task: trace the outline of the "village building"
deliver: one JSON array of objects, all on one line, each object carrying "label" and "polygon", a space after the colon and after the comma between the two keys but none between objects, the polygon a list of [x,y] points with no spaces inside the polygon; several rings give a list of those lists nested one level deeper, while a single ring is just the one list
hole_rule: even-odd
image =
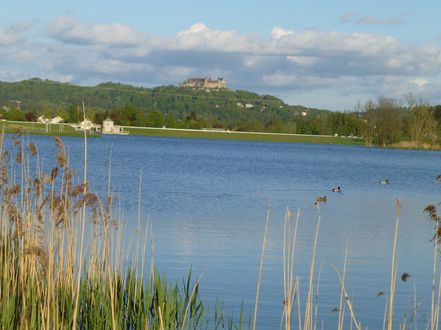
[{"label": "village building", "polygon": [[47,124],[58,124],[63,122],[65,120],[62,117],[58,116],[55,117],[51,119],[50,118],[46,118],[44,115],[37,117],[37,122]]},{"label": "village building", "polygon": [[221,78],[216,79],[218,80],[212,80],[211,78],[205,77],[203,78],[192,78],[185,81],[179,86],[184,87],[200,88],[205,89],[223,89],[227,87],[225,79]]},{"label": "village building", "polygon": [[100,132],[101,130],[101,125],[93,123],[93,122],[86,118],[85,120],[78,124],[72,124],[71,126],[77,131],[83,131],[96,132]]},{"label": "village building", "polygon": [[103,121],[102,130],[102,134],[114,134],[127,135],[130,133],[126,131],[125,132],[123,127],[118,125],[114,125],[113,119],[107,118]]},{"label": "village building", "polygon": [[40,115],[37,119],[37,122],[42,123],[49,123],[49,119],[45,118],[43,114],[41,117]]},{"label": "village building", "polygon": [[62,117],[58,116],[55,117],[50,120],[50,123],[55,124],[61,123],[65,120]]}]

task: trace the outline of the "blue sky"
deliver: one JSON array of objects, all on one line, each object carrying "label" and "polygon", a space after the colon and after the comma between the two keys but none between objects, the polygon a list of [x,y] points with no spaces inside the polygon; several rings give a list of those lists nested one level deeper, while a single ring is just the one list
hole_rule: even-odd
[{"label": "blue sky", "polygon": [[352,110],[358,101],[362,103],[380,96],[391,97],[401,101],[404,95],[410,92],[433,104],[441,103],[441,25],[438,17],[441,12],[441,2],[343,0],[339,1],[198,1],[110,1],[17,1],[2,4],[0,15],[0,81],[16,81],[33,77],[45,78],[85,85],[92,85],[106,81],[112,81],[147,86],[177,84],[189,77],[209,76],[225,78],[230,88],[247,90],[279,96],[288,103],[339,110]]}]

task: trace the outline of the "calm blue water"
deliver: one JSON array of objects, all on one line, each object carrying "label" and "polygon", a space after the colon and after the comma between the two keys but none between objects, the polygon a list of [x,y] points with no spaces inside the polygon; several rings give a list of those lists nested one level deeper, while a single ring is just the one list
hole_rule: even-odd
[{"label": "calm blue water", "polygon": [[[321,205],[321,221],[316,269],[320,270],[319,325],[323,321],[326,328],[336,328],[338,314],[330,311],[339,304],[339,281],[333,266],[342,269],[346,242],[349,247],[347,289],[352,298],[356,315],[363,325],[373,329],[382,327],[385,297],[376,297],[379,291],[388,291],[393,233],[396,215],[395,202],[399,197],[402,204],[398,246],[398,276],[407,271],[412,277],[406,282],[398,281],[396,303],[397,324],[412,305],[414,280],[417,288],[418,322],[422,325],[429,311],[433,249],[430,239],[434,228],[422,211],[427,204],[441,202],[440,185],[434,180],[441,171],[441,152],[372,149],[350,146],[227,141],[123,136],[105,136],[97,139],[89,139],[89,174],[92,190],[104,193],[107,188],[109,150],[112,145],[112,188],[127,220],[125,236],[129,242],[136,229],[139,181],[142,187],[142,212],[144,221],[149,213],[153,219],[156,267],[171,279],[179,279],[186,275],[191,266],[196,276],[203,274],[201,287],[204,301],[213,304],[217,296],[222,299],[227,312],[239,313],[240,304],[244,302],[246,312],[253,311],[266,208],[270,205],[270,228],[262,278],[258,319],[259,328],[272,329],[279,328],[283,306],[282,247],[284,214],[287,207],[301,212],[295,273],[300,277],[302,299],[307,295],[309,265],[317,216],[313,202],[317,196],[328,195],[328,203]],[[68,149],[72,165],[81,174],[83,158],[83,139],[64,137],[63,141]],[[48,165],[53,164],[54,144],[51,138],[32,136],[31,140],[38,146]],[[379,185],[377,181],[388,177],[391,185]],[[333,186],[342,186],[342,193],[331,193]]]}]

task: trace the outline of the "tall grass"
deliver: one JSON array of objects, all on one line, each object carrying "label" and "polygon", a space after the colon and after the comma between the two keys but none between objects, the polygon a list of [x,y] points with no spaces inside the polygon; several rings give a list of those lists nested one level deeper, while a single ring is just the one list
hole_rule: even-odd
[{"label": "tall grass", "polygon": [[[318,313],[318,300],[320,276],[320,272],[315,272],[316,257],[319,239],[319,231],[321,218],[320,211],[320,204],[317,202],[317,221],[311,249],[311,255],[308,278],[306,287],[300,286],[301,278],[295,274],[295,261],[296,243],[298,235],[298,227],[300,216],[299,210],[293,224],[293,214],[290,208],[286,210],[283,232],[282,258],[283,276],[283,289],[284,295],[281,328],[289,329],[293,327],[297,329],[317,329],[320,323]],[[434,239],[433,279],[432,283],[431,306],[428,322],[422,322],[422,329],[439,330],[441,302],[441,273],[437,264],[439,244],[441,243],[441,218],[432,204],[426,210],[431,216],[432,220],[436,222]],[[340,297],[338,306],[332,310],[338,312],[338,321],[336,326],[330,328],[343,329],[363,329],[362,325],[356,314],[356,309],[346,286],[346,278],[349,248],[346,243],[342,273],[334,266],[340,287]],[[396,216],[392,243],[390,280],[388,293],[381,291],[377,295],[386,295],[384,314],[383,329],[394,329],[394,322],[396,318],[394,311],[395,303],[395,295],[398,265],[398,251],[397,246],[399,225],[401,214],[401,206],[400,199],[396,199]],[[413,299],[413,305],[410,319],[408,321],[405,313],[402,317],[402,322],[397,328],[404,330],[413,326],[413,329],[418,329],[417,316],[418,303],[417,302],[415,281],[414,280]],[[307,290],[306,303],[305,307],[301,306],[301,289]],[[294,309],[297,313],[297,326],[292,323]],[[402,281],[406,281],[409,275],[405,273],[401,276]],[[345,313],[349,313],[349,320],[345,321]],[[316,284],[313,283],[316,277]],[[316,297],[314,301],[312,296]]]},{"label": "tall grass", "polygon": [[[194,281],[191,270],[183,283],[171,283],[155,270],[153,228],[150,216],[143,222],[140,208],[138,209],[136,241],[131,245],[135,250],[124,253],[121,223],[116,220],[110,188],[111,164],[109,160],[108,187],[105,201],[91,191],[86,176],[79,179],[69,165],[69,156],[60,138],[54,137],[56,152],[54,167],[44,170],[37,147],[33,143],[26,144],[23,136],[17,133],[12,138],[11,147],[6,151],[3,133],[0,137],[0,328],[5,329],[175,329],[241,329],[244,325],[243,305],[237,322],[225,315],[223,305],[217,301],[212,311],[203,303],[199,294],[201,276]],[[320,327],[318,303],[320,271],[315,270],[321,221],[320,204],[317,204],[317,220],[313,240],[306,288],[301,287],[301,279],[295,268],[300,210],[295,215],[287,208],[283,228],[282,264],[283,270],[283,300],[281,328],[311,330]],[[340,298],[338,304],[338,323],[333,328],[363,329],[346,284],[348,250],[346,246],[342,273],[336,269]],[[441,220],[433,206],[426,208],[435,224],[432,295],[432,302],[429,321],[423,328],[438,330],[441,298],[441,279],[437,264],[439,244],[441,240]],[[392,329],[396,318],[394,312],[398,257],[397,246],[400,205],[398,200],[392,251],[390,284],[384,315],[384,328]],[[265,221],[253,319],[249,318],[248,327],[257,328],[259,293],[262,280],[264,258],[270,218],[268,209]],[[414,289],[412,320],[416,330],[416,289]],[[147,252],[150,246],[150,272],[145,270]],[[406,329],[407,323],[405,316],[399,329]],[[141,184],[138,193],[138,204],[141,199]],[[87,174],[87,160],[83,172]],[[307,292],[302,299],[302,289]]]},{"label": "tall grass", "polygon": [[[0,138],[0,280],[0,328],[6,329],[179,329],[211,328],[214,323],[218,329],[241,327],[243,320],[242,314],[237,325],[232,318],[225,315],[220,305],[216,305],[213,312],[208,312],[199,295],[199,279],[195,282],[190,271],[185,281],[170,283],[151,266],[151,274],[144,274],[145,257],[149,243],[153,248],[152,223],[146,223],[141,235],[141,216],[138,217],[138,233],[135,251],[123,253],[122,231],[114,217],[110,189],[105,202],[91,191],[86,176],[82,179],[75,176],[63,143],[58,137],[54,138],[56,151],[55,166],[44,172],[37,147],[31,143],[26,145],[24,136],[18,133],[12,137],[11,148],[5,149],[4,134]],[[111,171],[109,166],[109,181]]]}]

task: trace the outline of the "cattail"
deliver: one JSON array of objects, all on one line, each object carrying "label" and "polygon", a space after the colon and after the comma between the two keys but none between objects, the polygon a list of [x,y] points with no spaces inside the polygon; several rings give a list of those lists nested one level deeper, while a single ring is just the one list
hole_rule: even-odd
[{"label": "cattail", "polygon": [[437,222],[440,221],[440,217],[438,215],[436,206],[432,204],[430,204],[424,208],[423,212],[428,213],[429,218],[433,221]]},{"label": "cattail", "polygon": [[16,162],[17,164],[21,164],[22,162],[22,153],[20,152],[18,152],[16,156]]},{"label": "cattail", "polygon": [[61,138],[56,136],[54,139],[55,142],[58,150],[56,156],[56,160],[60,167],[64,168],[66,166],[67,160],[65,151],[65,147],[61,139]]},{"label": "cattail", "polygon": [[41,203],[38,209],[38,212],[40,212],[43,208],[47,202],[50,196],[51,195],[46,195],[42,202]]},{"label": "cattail", "polygon": [[16,230],[14,236],[14,238],[18,238],[22,237],[23,233],[23,221],[21,216],[17,208],[14,204],[10,203],[8,203],[8,215],[11,222],[15,224]]},{"label": "cattail", "polygon": [[42,268],[43,272],[45,272],[47,268],[49,263],[48,260],[49,260],[48,256],[46,252],[43,248],[35,246],[34,246],[25,250],[24,253],[26,255],[32,255],[37,257],[40,264]]},{"label": "cattail", "polygon": [[51,172],[51,180],[53,181],[56,177],[58,173],[58,167],[54,167]]},{"label": "cattail", "polygon": [[65,180],[67,181],[71,180],[74,176],[74,174],[72,170],[73,169],[67,168],[65,171]]},{"label": "cattail", "polygon": [[85,190],[87,191],[88,189],[87,184],[82,183],[74,187],[70,193],[70,194],[72,197],[76,197],[80,194],[84,192]]},{"label": "cattail", "polygon": [[20,186],[18,184],[16,185],[12,186],[14,187],[9,188],[8,193],[13,194],[11,195],[15,195],[18,194],[20,190]]},{"label": "cattail", "polygon": [[41,186],[41,182],[40,180],[36,178],[35,180],[34,178],[33,184],[34,188],[38,191],[39,191]]},{"label": "cattail", "polygon": [[10,155],[8,150],[5,150],[2,155],[2,160],[8,161],[10,159]]},{"label": "cattail", "polygon": [[34,156],[37,154],[37,148],[35,144],[31,142],[28,146],[30,151],[33,157]]},{"label": "cattail", "polygon": [[438,240],[441,238],[441,225],[438,225],[436,229],[436,233],[435,235]]},{"label": "cattail", "polygon": [[51,176],[47,174],[43,175],[43,176],[41,180],[41,183],[44,184],[50,183],[52,180]]},{"label": "cattail", "polygon": [[12,139],[13,145],[13,146],[17,146],[21,144],[21,140],[14,136]]},{"label": "cattail", "polygon": [[53,137],[53,138],[55,142],[58,149],[64,149],[64,145],[60,137],[56,136]]}]

